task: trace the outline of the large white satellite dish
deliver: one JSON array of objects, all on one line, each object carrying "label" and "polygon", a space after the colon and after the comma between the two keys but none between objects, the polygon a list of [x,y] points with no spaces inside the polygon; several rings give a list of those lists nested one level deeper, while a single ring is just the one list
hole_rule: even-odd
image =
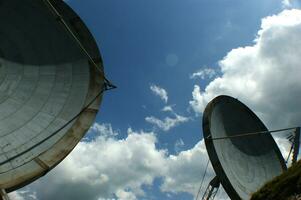
[{"label": "large white satellite dish", "polygon": [[0,110],[0,188],[4,191],[9,192],[17,189],[44,175],[66,157],[88,130],[98,111],[106,81],[104,77],[101,57],[95,41],[87,28],[75,12],[65,3],[61,0],[0,0],[0,7]]},{"label": "large white satellite dish", "polygon": [[[222,95],[215,98],[207,105],[203,115],[203,132],[206,146],[209,157],[218,180],[223,186],[228,195],[232,200],[249,199],[253,193],[257,191],[263,184],[280,174],[286,169],[286,164],[277,145],[265,126],[257,116],[245,105],[236,99],[229,96]],[[242,137],[235,136],[245,133],[257,133],[264,132],[264,134],[252,134]]]}]

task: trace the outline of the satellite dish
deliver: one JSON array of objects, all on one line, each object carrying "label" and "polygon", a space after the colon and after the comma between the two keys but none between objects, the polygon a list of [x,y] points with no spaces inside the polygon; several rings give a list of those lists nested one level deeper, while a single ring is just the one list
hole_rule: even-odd
[{"label": "satellite dish", "polygon": [[[252,135],[241,137],[231,137],[239,134],[263,131],[269,131],[261,121],[248,107],[236,99],[228,96],[218,96],[209,103],[206,108],[203,115],[203,130],[207,151],[214,170],[219,180],[227,193],[232,200],[247,199],[265,183],[283,172],[286,168],[285,162],[275,142],[270,133]],[[230,137],[230,138],[215,140],[214,138]]]},{"label": "satellite dish", "polygon": [[0,22],[1,26],[0,33],[0,169],[0,188],[9,192],[17,189],[44,175],[66,157],[84,135],[94,120],[99,108],[101,100],[100,92],[104,86],[105,79],[102,71],[96,69],[95,64],[102,70],[102,61],[96,43],[84,23],[70,7],[61,0],[21,0],[11,0],[7,1],[0,1]]}]

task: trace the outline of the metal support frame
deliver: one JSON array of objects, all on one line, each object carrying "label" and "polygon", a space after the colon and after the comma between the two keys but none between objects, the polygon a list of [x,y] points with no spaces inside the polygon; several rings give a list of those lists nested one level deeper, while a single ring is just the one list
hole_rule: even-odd
[{"label": "metal support frame", "polygon": [[293,148],[292,163],[293,164],[295,164],[297,162],[297,158],[299,153],[300,141],[300,127],[297,127],[294,132],[294,137]]},{"label": "metal support frame", "polygon": [[1,189],[0,192],[0,200],[10,200],[10,199],[7,194],[5,190],[6,189]]},{"label": "metal support frame", "polygon": [[206,189],[202,198],[202,200],[213,200],[215,197],[218,191],[220,184],[220,182],[217,176],[215,176],[209,183]]},{"label": "metal support frame", "polygon": [[[206,138],[205,139],[213,140],[230,139],[228,138],[243,137],[253,135],[268,133],[280,132],[294,129],[294,133],[286,138],[292,143],[290,151],[286,161],[287,164],[292,152],[292,165],[296,163],[297,162],[298,154],[299,154],[301,133],[300,132],[301,128],[299,127],[291,127],[293,128],[288,128],[275,130],[269,131],[262,131],[249,133],[245,133],[237,135],[224,137],[214,138],[210,135]],[[209,183],[203,195],[202,200],[213,200],[215,197],[218,191],[220,185],[220,181],[219,181],[217,176],[215,176]]]},{"label": "metal support frame", "polygon": [[[300,144],[300,127],[296,127],[293,132],[287,138],[290,143],[291,143],[291,147],[288,155],[286,160],[286,164],[290,163],[289,162],[290,157],[291,159],[291,163],[292,165],[296,163],[297,161],[298,156],[299,152]],[[291,155],[292,153],[292,157]]]}]

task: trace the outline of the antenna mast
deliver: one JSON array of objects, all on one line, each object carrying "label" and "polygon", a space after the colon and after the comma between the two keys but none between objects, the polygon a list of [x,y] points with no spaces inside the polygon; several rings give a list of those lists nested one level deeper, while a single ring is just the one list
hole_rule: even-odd
[{"label": "antenna mast", "polygon": [[292,164],[295,164],[296,163],[299,152],[300,140],[300,127],[297,127],[294,132],[294,140],[292,146],[293,144],[293,149]]}]

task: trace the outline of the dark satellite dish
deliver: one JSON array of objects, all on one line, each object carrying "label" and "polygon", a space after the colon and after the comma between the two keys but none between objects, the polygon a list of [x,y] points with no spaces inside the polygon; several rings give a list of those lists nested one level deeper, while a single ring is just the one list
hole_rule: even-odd
[{"label": "dark satellite dish", "polygon": [[[231,137],[239,134],[265,131],[269,131],[261,121],[248,107],[236,99],[228,96],[218,96],[209,103],[206,108],[203,115],[203,130],[207,151],[214,170],[219,180],[227,193],[232,200],[249,199],[252,193],[256,191],[265,183],[283,172],[286,168],[285,162],[275,142],[270,133],[258,134],[250,135],[242,137]],[[227,138],[216,140],[214,138]]]},{"label": "dark satellite dish", "polygon": [[83,22],[74,11],[61,0],[8,0],[0,2],[0,89],[0,189],[9,192],[19,188],[31,182],[45,174],[65,158],[81,139],[92,124],[98,111],[102,96],[101,92],[105,85],[105,81],[100,53],[92,36]]}]

